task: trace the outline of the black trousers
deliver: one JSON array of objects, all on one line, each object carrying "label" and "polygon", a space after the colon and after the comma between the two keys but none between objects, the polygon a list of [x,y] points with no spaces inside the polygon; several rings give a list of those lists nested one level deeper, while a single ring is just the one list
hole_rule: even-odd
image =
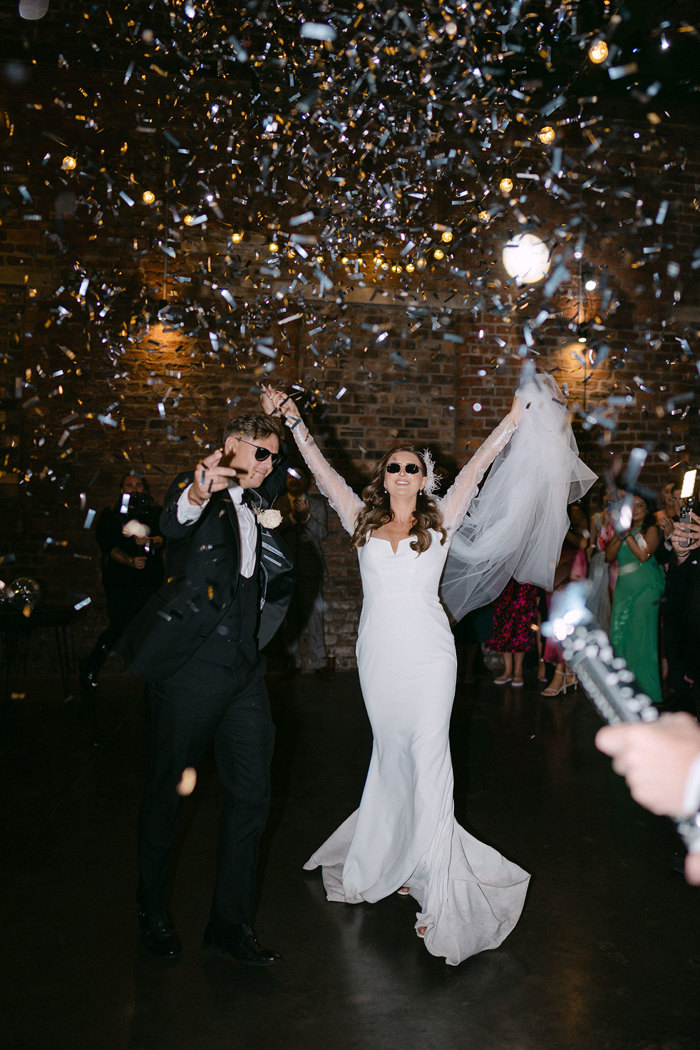
[{"label": "black trousers", "polygon": [[225,794],[220,823],[216,875],[208,932],[225,938],[231,926],[252,921],[259,840],[268,816],[270,789],[270,766],[275,735],[264,678],[265,664],[252,640],[248,645],[237,645],[238,657],[226,666],[195,657],[168,679],[149,683],[152,717],[152,766],[141,810],[139,826],[139,907],[153,919],[166,916],[170,859],[182,800],[175,790],[185,767],[197,768],[213,739],[217,772]]}]

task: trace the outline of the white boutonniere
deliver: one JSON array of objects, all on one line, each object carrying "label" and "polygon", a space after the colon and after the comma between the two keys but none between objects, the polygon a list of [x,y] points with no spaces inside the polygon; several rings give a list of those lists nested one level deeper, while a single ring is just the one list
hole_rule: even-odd
[{"label": "white boutonniere", "polygon": [[254,512],[258,522],[262,527],[269,530],[277,528],[282,523],[282,515],[279,510],[273,508],[256,510]]}]

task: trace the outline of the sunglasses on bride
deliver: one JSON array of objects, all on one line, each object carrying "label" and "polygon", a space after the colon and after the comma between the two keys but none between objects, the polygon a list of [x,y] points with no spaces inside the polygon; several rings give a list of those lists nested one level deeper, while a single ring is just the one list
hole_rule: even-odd
[{"label": "sunglasses on bride", "polygon": [[[418,464],[410,462],[403,465],[403,468],[407,474],[414,475],[420,473],[420,468]],[[400,472],[402,465],[396,462],[391,462],[386,467],[386,472],[394,474]]]}]

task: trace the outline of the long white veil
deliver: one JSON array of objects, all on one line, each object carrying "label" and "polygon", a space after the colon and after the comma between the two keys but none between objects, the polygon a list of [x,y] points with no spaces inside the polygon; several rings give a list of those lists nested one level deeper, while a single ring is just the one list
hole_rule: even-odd
[{"label": "long white veil", "polygon": [[577,446],[570,424],[564,396],[552,376],[536,374],[527,379],[517,393],[527,406],[510,442],[496,458],[479,493],[472,501],[467,515],[454,536],[446,562],[440,589],[441,598],[451,617],[458,622],[467,612],[490,603],[503,591],[510,578],[551,590],[563,541],[569,526],[567,505],[582,497],[596,479],[596,475],[579,459]]}]

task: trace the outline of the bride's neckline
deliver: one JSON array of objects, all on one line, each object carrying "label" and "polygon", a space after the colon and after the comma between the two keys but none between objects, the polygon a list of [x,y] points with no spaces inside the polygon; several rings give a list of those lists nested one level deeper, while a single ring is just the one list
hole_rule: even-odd
[{"label": "bride's neckline", "polygon": [[410,534],[407,536],[403,537],[397,541],[397,545],[395,548],[391,539],[377,536],[374,532],[370,535],[370,540],[377,540],[389,544],[392,550],[393,554],[397,554],[399,545],[407,540],[416,538]]}]

